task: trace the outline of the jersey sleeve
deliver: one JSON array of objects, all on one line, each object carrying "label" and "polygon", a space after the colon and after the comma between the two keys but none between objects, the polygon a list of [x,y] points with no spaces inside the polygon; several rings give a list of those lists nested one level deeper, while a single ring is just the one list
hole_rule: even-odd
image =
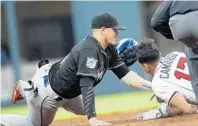
[{"label": "jersey sleeve", "polygon": [[169,26],[169,17],[170,19],[169,15],[170,7],[172,3],[172,1],[164,1],[155,12],[151,20],[151,25],[155,31],[156,30],[158,32],[159,32],[167,38],[169,39],[173,39],[173,36],[171,30]]},{"label": "jersey sleeve", "polygon": [[112,46],[110,54],[112,55],[110,55],[109,68],[107,69],[111,70],[122,66],[125,66],[125,64],[117,52],[117,51],[114,46],[113,48]]},{"label": "jersey sleeve", "polygon": [[93,49],[83,49],[79,51],[77,63],[77,69],[78,69],[76,74],[77,76],[86,77],[93,77],[95,80],[97,77],[97,71],[99,67],[98,58],[97,51]]},{"label": "jersey sleeve", "polygon": [[178,88],[175,88],[173,83],[169,82],[166,80],[158,78],[154,78],[152,82],[152,89],[156,96],[158,97],[164,101],[169,105],[171,101],[171,100],[177,92],[178,92],[180,91],[176,89]]},{"label": "jersey sleeve", "polygon": [[82,98],[84,106],[85,106],[84,108],[85,112],[87,115],[88,119],[93,118],[91,117],[96,117],[95,104],[95,100],[93,87],[94,81],[92,78],[84,77],[80,79],[80,85],[82,94]]}]

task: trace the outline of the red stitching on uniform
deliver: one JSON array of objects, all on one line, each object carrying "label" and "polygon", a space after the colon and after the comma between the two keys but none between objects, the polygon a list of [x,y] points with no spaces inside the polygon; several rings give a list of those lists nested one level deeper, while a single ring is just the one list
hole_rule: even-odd
[{"label": "red stitching on uniform", "polygon": [[171,96],[168,102],[168,107],[170,104],[170,102],[175,95],[175,94],[179,92],[175,91]]}]

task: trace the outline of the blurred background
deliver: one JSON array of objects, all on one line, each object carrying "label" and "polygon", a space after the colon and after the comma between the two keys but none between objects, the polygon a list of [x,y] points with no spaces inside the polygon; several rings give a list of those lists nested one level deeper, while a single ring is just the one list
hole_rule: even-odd
[{"label": "blurred background", "polygon": [[[15,80],[19,79],[30,80],[37,68],[37,64],[41,58],[48,58],[52,64],[66,56],[73,46],[86,36],[91,33],[90,24],[92,17],[101,12],[111,12],[115,14],[119,17],[121,23],[129,29],[121,32],[119,36],[119,39],[127,37],[131,37],[138,41],[149,37],[154,38],[162,53],[164,55],[172,51],[183,51],[183,45],[178,42],[174,42],[165,38],[150,27],[150,21],[153,14],[161,2],[159,1],[148,1],[108,2],[104,1],[96,2],[88,2],[80,1],[82,2],[72,1],[48,1],[44,2],[38,1],[2,1],[1,4],[1,103],[2,107],[12,105],[10,99],[13,89],[15,86]],[[120,83],[116,77],[111,72],[107,72],[103,81],[96,89],[96,95],[107,94],[112,94],[122,92],[134,91],[135,89],[132,88]],[[142,72],[137,63],[130,68],[149,80],[149,77]]]}]

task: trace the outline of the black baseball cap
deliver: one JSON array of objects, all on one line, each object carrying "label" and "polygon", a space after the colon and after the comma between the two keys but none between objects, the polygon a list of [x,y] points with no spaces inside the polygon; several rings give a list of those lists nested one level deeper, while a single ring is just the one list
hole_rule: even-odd
[{"label": "black baseball cap", "polygon": [[106,13],[101,13],[97,15],[94,17],[93,18],[91,24],[91,28],[94,29],[98,29],[104,26],[104,27],[109,28],[114,28],[118,30],[126,30],[127,28],[123,26],[121,26],[119,25],[119,21],[118,17],[111,13],[105,12]]}]

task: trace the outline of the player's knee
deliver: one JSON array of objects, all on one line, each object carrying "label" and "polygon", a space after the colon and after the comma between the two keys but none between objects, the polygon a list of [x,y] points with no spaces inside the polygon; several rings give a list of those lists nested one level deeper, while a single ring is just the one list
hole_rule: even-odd
[{"label": "player's knee", "polygon": [[178,109],[178,111],[180,111],[182,113],[186,113],[184,114],[191,113],[192,112],[191,108],[191,104],[188,103],[183,95],[177,92],[177,94],[176,92],[173,98],[172,98],[170,103],[171,105],[172,106]]},{"label": "player's knee", "polygon": [[77,114],[75,115],[86,115],[85,111],[83,110],[81,110],[73,113]]},{"label": "player's knee", "polygon": [[188,104],[183,108],[181,109],[182,113],[188,114],[192,113],[191,105],[189,104]]},{"label": "player's knee", "polygon": [[76,113],[76,115],[86,115],[86,113]]}]

